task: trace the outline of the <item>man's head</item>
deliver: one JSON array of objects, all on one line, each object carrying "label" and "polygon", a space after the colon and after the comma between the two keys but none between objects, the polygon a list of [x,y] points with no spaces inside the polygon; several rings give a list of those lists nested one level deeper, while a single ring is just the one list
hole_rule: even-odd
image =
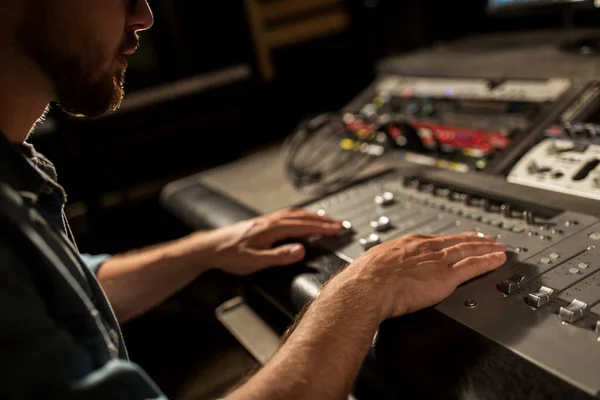
[{"label": "man's head", "polygon": [[151,27],[153,19],[147,0],[5,0],[19,8],[18,21],[15,27],[14,39],[16,50],[33,62],[34,68],[38,68],[51,87],[53,99],[59,102],[66,111],[77,115],[96,116],[117,109],[122,99],[124,76],[127,63],[125,56],[133,53],[138,45],[137,32]]}]

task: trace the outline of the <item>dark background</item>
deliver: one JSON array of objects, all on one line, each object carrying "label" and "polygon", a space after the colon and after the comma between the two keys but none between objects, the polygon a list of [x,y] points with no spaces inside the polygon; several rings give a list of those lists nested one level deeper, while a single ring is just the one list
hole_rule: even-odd
[{"label": "dark background", "polygon": [[[222,84],[210,90],[136,108],[95,120],[72,119],[53,106],[48,119],[31,139],[38,149],[56,163],[60,180],[69,194],[67,212],[82,251],[93,253],[117,253],[177,238],[189,232],[184,225],[162,209],[158,201],[160,190],[170,181],[232,161],[286,137],[304,116],[338,109],[348,102],[374,79],[376,61],[395,55],[427,48],[439,43],[487,33],[553,28],[600,26],[597,13],[586,10],[565,15],[557,8],[517,15],[487,16],[484,0],[346,0],[352,23],[346,33],[285,48],[274,54],[278,77],[272,82],[264,82],[259,76],[243,0],[196,1],[182,0],[150,0],[156,17],[153,29],[142,34],[142,46],[131,62],[127,75],[126,92],[131,95],[183,79],[211,74],[237,66],[245,66],[252,73],[246,78]],[[132,359],[146,368],[168,394],[180,396],[186,383],[198,378],[206,396],[215,395],[253,365],[252,361],[213,318],[214,307],[236,294],[235,279],[211,273],[189,290],[149,315],[124,327]]]}]

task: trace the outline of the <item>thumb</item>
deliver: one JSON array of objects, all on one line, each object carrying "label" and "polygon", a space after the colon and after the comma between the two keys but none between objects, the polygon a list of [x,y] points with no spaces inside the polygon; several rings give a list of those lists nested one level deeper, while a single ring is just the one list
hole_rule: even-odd
[{"label": "thumb", "polygon": [[253,251],[255,257],[257,257],[258,264],[265,267],[290,265],[300,261],[305,257],[306,252],[304,246],[301,244],[289,244],[266,250],[257,250]]}]

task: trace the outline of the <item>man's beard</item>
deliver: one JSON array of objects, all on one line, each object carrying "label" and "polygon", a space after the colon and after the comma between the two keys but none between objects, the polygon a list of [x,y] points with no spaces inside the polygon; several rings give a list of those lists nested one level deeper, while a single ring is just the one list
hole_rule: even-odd
[{"label": "man's beard", "polygon": [[[79,116],[96,117],[119,108],[124,94],[124,86],[125,70],[113,67],[118,55],[115,51],[114,59],[106,60],[94,46],[94,41],[82,35],[73,37],[73,32],[56,32],[57,26],[48,27],[48,18],[34,19],[33,24],[25,27],[20,33],[19,38],[27,55],[50,81],[59,104],[68,113]],[[124,42],[122,48],[130,48],[139,42],[136,33],[130,33]],[[101,71],[103,65],[107,70]]]},{"label": "man's beard", "polygon": [[[67,66],[55,69],[50,76],[54,84],[54,88],[58,98],[58,102],[61,108],[68,113],[78,116],[97,117],[109,112],[117,110],[120,106],[124,94],[124,90],[123,86],[125,74],[124,70],[117,72],[112,76],[106,73],[93,82],[86,79],[81,70],[74,66]],[[76,77],[78,72],[79,74],[76,80],[70,77]]]}]

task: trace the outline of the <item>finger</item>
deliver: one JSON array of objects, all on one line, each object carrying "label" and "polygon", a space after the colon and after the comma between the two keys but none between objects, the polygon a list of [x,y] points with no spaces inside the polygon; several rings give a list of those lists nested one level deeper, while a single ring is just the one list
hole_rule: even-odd
[{"label": "finger", "polygon": [[271,249],[263,250],[247,249],[247,253],[253,257],[253,264],[260,268],[265,268],[275,266],[284,266],[296,263],[304,259],[306,251],[303,245],[299,244],[290,244],[281,246]]},{"label": "finger", "polygon": [[290,238],[300,238],[319,235],[328,236],[339,234],[343,228],[341,222],[336,222],[332,223],[326,222],[304,221],[288,220],[281,220],[274,223],[268,231],[269,238],[274,241],[277,241]]},{"label": "finger", "polygon": [[326,214],[321,214],[303,209],[290,208],[292,209],[283,210],[274,214],[276,217],[284,219],[314,220],[315,221],[326,221],[331,222],[337,220]]},{"label": "finger", "polygon": [[490,237],[486,236],[482,236],[475,232],[470,232],[466,233],[452,235],[443,235],[436,238],[431,239],[427,244],[428,249],[437,251],[457,245],[463,243],[481,243],[485,242],[489,243],[493,243],[494,239]]},{"label": "finger", "polygon": [[297,212],[286,215],[283,219],[288,220],[314,221],[329,222],[335,222],[339,221],[339,220],[327,215],[320,215],[316,213],[310,213],[302,211],[303,212]]},{"label": "finger", "polygon": [[479,256],[467,258],[451,266],[453,273],[457,280],[457,285],[459,285],[485,273],[489,272],[503,265],[506,261],[507,257],[505,252],[495,252]]},{"label": "finger", "polygon": [[443,258],[443,262],[449,265],[455,264],[467,258],[482,256],[487,254],[506,251],[506,247],[503,243],[489,242],[477,242],[473,243],[469,242],[464,242],[442,250]]}]

